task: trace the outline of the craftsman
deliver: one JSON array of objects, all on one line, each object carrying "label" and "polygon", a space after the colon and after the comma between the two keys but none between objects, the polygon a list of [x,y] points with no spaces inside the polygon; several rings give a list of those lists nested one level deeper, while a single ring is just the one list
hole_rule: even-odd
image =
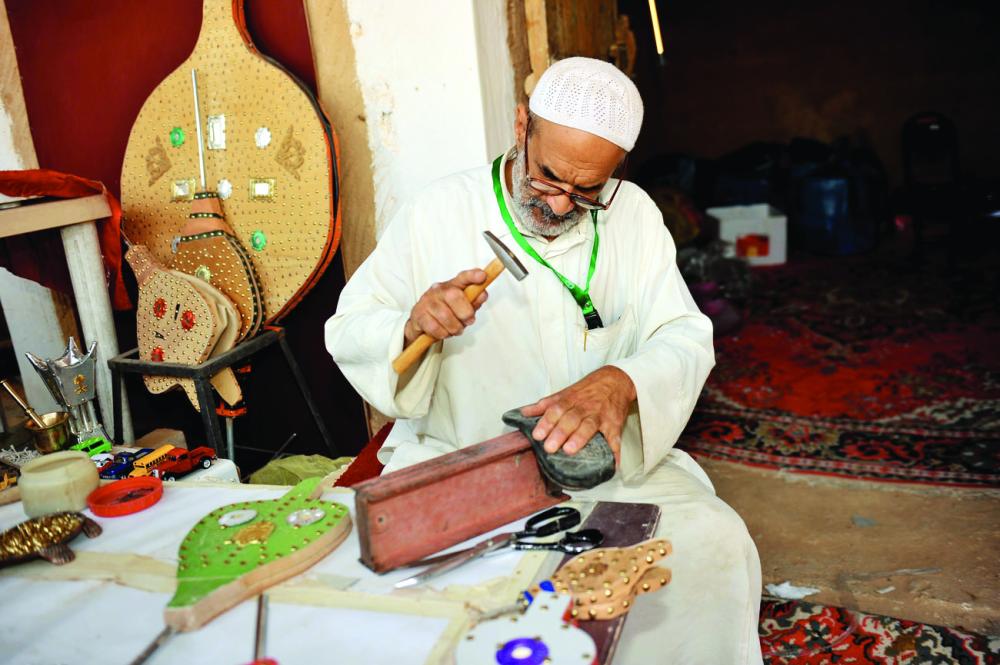
[{"label": "craftsman", "polygon": [[[390,472],[505,433],[500,414],[526,404],[525,415],[544,415],[534,434],[550,450],[577,451],[598,429],[609,440],[619,465],[614,479],[574,497],[659,504],[663,513],[657,535],[673,542],[674,552],[665,563],[674,573],[667,591],[642,598],[626,625],[615,662],[730,665],[761,662],[757,628],[760,593],[760,566],[756,549],[740,517],[717,497],[708,477],[687,454],[673,447],[691,413],[714,360],[711,323],[695,306],[675,262],[676,249],[654,202],[634,184],[614,178],[638,136],[644,108],[635,84],[609,63],[585,58],[571,58],[554,63],[539,80],[527,108],[518,104],[515,115],[516,146],[495,163],[435,181],[399,209],[376,248],[343,289],[336,314],[325,324],[326,347],[351,384],[380,412],[397,419],[378,457]],[[461,289],[487,278],[481,269],[494,257],[481,232],[489,229],[514,252],[531,273],[521,282],[502,274],[476,302],[469,305]],[[440,340],[414,368],[397,377],[389,363],[423,331]],[[528,255],[522,243],[530,245],[539,258]],[[578,288],[573,294],[563,280]]]}]

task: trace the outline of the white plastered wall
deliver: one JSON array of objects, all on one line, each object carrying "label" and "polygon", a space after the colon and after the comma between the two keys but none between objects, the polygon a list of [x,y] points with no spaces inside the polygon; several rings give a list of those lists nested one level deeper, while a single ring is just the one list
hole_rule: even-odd
[{"label": "white plastered wall", "polygon": [[447,174],[485,164],[512,144],[515,99],[512,67],[507,41],[506,0],[432,0],[412,3],[395,0],[345,0],[367,123],[375,189],[375,233],[379,237],[400,204],[426,184]]}]

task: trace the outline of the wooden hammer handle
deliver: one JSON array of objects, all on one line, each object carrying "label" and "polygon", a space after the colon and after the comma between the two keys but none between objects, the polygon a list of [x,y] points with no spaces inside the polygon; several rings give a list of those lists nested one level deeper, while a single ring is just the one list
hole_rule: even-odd
[{"label": "wooden hammer handle", "polygon": [[[401,374],[411,367],[437,340],[424,332],[420,337],[404,349],[400,355],[393,361],[392,366],[395,372]],[[497,258],[490,262],[484,269],[487,275],[486,280],[481,284],[473,284],[466,287],[464,293],[469,302],[473,302],[496,278],[504,269],[503,263]]]}]

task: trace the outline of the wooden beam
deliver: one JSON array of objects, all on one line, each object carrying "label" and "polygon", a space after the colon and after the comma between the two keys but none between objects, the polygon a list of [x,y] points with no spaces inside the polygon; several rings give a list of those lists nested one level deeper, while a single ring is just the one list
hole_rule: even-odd
[{"label": "wooden beam", "polygon": [[0,208],[0,238],[7,237],[107,218],[112,214],[104,195],[96,194],[91,196],[69,199],[55,199],[49,198],[27,199],[11,207]]},{"label": "wooden beam", "polygon": [[0,0],[0,117],[5,109],[9,116],[13,141],[14,164],[5,160],[0,168],[9,168],[29,169],[38,168],[38,163],[31,135],[15,50],[4,0]]},{"label": "wooden beam", "polygon": [[530,96],[540,76],[549,65],[550,51],[546,12],[546,0],[524,0],[525,12],[525,19],[531,72],[524,82],[524,91],[526,95]]},{"label": "wooden beam", "polygon": [[362,562],[376,572],[384,572],[404,565],[568,499],[567,495],[558,491],[551,493],[540,473],[531,444],[520,432],[514,432],[464,448],[354,486],[356,501],[356,515]]}]

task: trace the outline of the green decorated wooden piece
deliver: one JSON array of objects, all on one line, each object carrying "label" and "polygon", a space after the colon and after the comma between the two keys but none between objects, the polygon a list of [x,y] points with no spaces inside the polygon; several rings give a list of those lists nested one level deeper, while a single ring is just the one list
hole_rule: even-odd
[{"label": "green decorated wooden piece", "polygon": [[346,505],[320,499],[323,490],[320,477],[301,481],[280,499],[247,501],[220,507],[202,518],[189,532],[180,546],[177,576],[178,587],[165,612],[165,621],[169,627],[179,631],[195,630],[226,610],[309,568],[337,547],[351,530],[351,519]]}]

